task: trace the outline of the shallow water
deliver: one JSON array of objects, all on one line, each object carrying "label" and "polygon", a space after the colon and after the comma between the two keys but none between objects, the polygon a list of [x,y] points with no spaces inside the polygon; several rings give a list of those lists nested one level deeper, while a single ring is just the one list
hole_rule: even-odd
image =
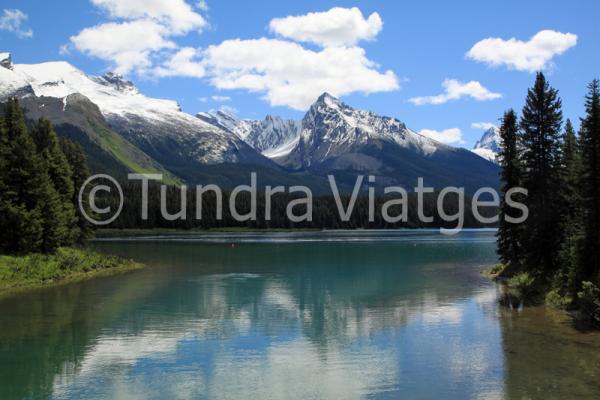
[{"label": "shallow water", "polygon": [[363,398],[450,399],[527,399],[600,398],[600,334],[577,332],[563,315],[544,308],[506,310],[497,306],[498,287],[480,275],[480,270],[496,261],[494,231],[467,231],[449,238],[434,231],[334,232],[185,234],[95,241],[98,250],[130,257],[148,264],[148,268],[130,273],[21,295],[0,301],[0,399],[39,398],[70,399],[122,398],[341,399]]}]

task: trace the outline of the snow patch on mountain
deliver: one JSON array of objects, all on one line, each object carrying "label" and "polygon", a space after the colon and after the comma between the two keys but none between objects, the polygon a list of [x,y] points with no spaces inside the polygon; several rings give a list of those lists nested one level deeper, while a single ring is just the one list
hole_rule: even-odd
[{"label": "snow patch on mountain", "polygon": [[476,142],[472,151],[473,152],[486,159],[493,162],[497,162],[497,156],[500,150],[500,146],[501,140],[499,133],[498,127],[492,127],[485,131],[480,140]]},{"label": "snow patch on mountain", "polygon": [[383,117],[369,111],[354,109],[327,93],[323,93],[310,108],[302,120],[300,137],[285,163],[295,168],[306,167],[336,157],[353,152],[357,149],[370,143],[387,143],[405,147],[410,147],[424,156],[429,156],[441,148],[449,148],[448,146],[421,135],[410,129],[403,123],[397,119],[388,117]]},{"label": "snow patch on mountain", "polygon": [[131,141],[153,149],[153,143],[171,141],[181,147],[180,156],[194,159],[199,162],[212,164],[226,162],[237,162],[244,158],[255,161],[259,155],[253,153],[244,142],[213,125],[182,111],[177,102],[170,100],[151,98],[144,95],[131,83],[118,74],[108,73],[102,76],[90,76],[66,62],[47,62],[39,64],[12,64],[9,53],[2,53],[0,60],[4,60],[0,69],[0,101],[12,96],[21,96],[33,95],[38,97],[47,96],[66,100],[67,96],[76,93],[82,94],[99,107],[101,112],[111,126]]},{"label": "snow patch on mountain", "polygon": [[226,131],[235,135],[260,152],[267,157],[272,158],[283,156],[291,151],[298,140],[300,132],[300,121],[291,120],[275,116],[267,115],[264,120],[257,120],[241,119],[232,114],[222,110],[216,111],[202,112],[195,115],[200,119],[219,127]]}]

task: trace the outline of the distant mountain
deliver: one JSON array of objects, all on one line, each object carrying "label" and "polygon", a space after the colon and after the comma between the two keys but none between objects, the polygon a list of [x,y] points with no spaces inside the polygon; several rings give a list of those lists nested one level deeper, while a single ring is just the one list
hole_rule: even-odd
[{"label": "distant mountain", "polygon": [[326,93],[318,98],[300,122],[268,115],[264,120],[243,120],[222,111],[203,112],[195,116],[181,111],[177,102],[147,97],[121,76],[110,73],[100,76],[90,76],[65,62],[53,62],[38,64],[13,64],[9,53],[0,53],[0,103],[11,96],[19,97],[29,120],[44,116],[54,123],[59,134],[80,142],[86,150],[93,170],[122,174],[129,172],[159,172],[165,174],[169,183],[216,183],[225,188],[248,182],[250,171],[258,172],[259,184],[286,185],[306,184],[320,193],[328,189],[326,175],[333,172],[344,191],[352,188],[357,174],[374,174],[379,186],[398,184],[412,189],[420,176],[431,186],[465,186],[470,193],[480,186],[498,186],[497,166],[466,150],[454,148],[420,135],[395,118],[383,117],[369,111],[357,110]]},{"label": "distant mountain", "polygon": [[109,73],[100,77],[89,76],[66,62],[51,62],[39,64],[12,64],[9,53],[2,53],[0,64],[0,101],[10,96],[61,99],[64,103],[69,96],[77,93],[86,98],[97,107],[108,127],[167,169],[184,180],[193,182],[203,180],[202,167],[221,164],[236,164],[255,165],[267,168],[278,168],[278,166],[240,139],[217,127],[181,111],[177,103],[173,101],[146,97],[130,82],[115,74]]},{"label": "distant mountain", "polygon": [[202,112],[195,115],[200,119],[216,126],[235,135],[260,152],[267,157],[271,158],[283,156],[293,148],[297,142],[299,135],[301,126],[300,121],[286,119],[276,116],[267,115],[264,120],[254,120],[240,119],[233,115],[223,110]]},{"label": "distant mountain", "polygon": [[482,157],[492,162],[497,162],[496,158],[500,150],[500,138],[498,128],[492,127],[485,131],[480,140],[476,142],[472,151]]},{"label": "distant mountain", "polygon": [[379,185],[399,184],[410,188],[415,185],[418,177],[424,177],[425,183],[438,187],[450,185],[467,187],[471,191],[481,186],[490,186],[494,187],[498,186],[497,166],[478,157],[468,150],[452,147],[423,136],[410,129],[403,123],[395,118],[383,117],[368,111],[356,110],[330,95],[324,92],[310,108],[302,120],[299,141],[288,154],[274,159],[279,163],[291,169],[309,171],[314,174],[322,175],[334,172],[346,178],[346,183],[351,185],[357,173],[366,173],[375,175]]}]

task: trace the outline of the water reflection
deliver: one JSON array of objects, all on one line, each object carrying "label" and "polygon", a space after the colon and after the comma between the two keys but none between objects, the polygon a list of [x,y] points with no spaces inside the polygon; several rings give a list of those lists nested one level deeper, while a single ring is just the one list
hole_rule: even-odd
[{"label": "water reflection", "polygon": [[[200,240],[170,241],[155,240],[99,243],[99,248],[148,262],[152,267],[130,274],[32,294],[0,303],[2,330],[0,337],[0,398],[300,398],[486,398],[520,398],[532,394],[529,386],[520,391],[512,369],[519,370],[509,351],[524,341],[505,325],[513,320],[496,307],[496,287],[478,274],[478,268],[494,259],[493,234],[466,233],[462,240],[445,240],[434,234],[420,234],[410,240],[390,240],[390,235],[370,237],[371,241],[314,241],[272,243],[228,240],[211,244]],[[515,330],[530,340],[532,334],[520,327]]]}]

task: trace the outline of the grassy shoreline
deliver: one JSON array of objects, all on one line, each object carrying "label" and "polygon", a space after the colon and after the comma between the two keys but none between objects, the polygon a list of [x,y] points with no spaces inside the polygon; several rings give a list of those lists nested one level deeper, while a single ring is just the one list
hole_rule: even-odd
[{"label": "grassy shoreline", "polygon": [[590,282],[584,282],[584,287],[588,286],[586,291],[579,291],[577,301],[569,297],[561,296],[547,283],[541,283],[526,273],[506,274],[505,266],[497,264],[481,271],[482,275],[501,284],[504,288],[504,292],[499,302],[504,306],[511,306],[516,307],[523,305],[538,307],[546,307],[563,313],[569,316],[577,327],[584,330],[600,330],[600,297],[597,288]]},{"label": "grassy shoreline", "polygon": [[88,249],[60,248],[54,255],[33,254],[24,256],[0,256],[0,299],[5,297],[26,291],[78,282],[99,277],[112,275],[126,272],[142,268],[142,264],[118,257],[101,254]]}]

